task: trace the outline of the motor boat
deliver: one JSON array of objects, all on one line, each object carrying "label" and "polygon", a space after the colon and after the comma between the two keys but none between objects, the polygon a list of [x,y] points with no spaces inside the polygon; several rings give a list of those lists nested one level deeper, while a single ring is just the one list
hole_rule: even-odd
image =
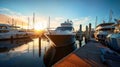
[{"label": "motor boat", "polygon": [[94,35],[95,39],[99,41],[104,41],[105,40],[107,35],[113,33],[113,32],[115,28],[114,24],[116,23],[113,22],[110,22],[106,23],[102,23],[96,26],[95,32]]},{"label": "motor boat", "polygon": [[62,25],[56,28],[56,29],[52,31],[48,30],[48,33],[44,35],[51,41],[53,42],[51,43],[53,43],[55,47],[59,47],[66,46],[70,44],[75,43],[76,40],[75,35],[76,35],[74,31],[73,24],[73,22],[68,20],[63,23],[60,24]]},{"label": "motor boat", "polygon": [[16,26],[14,26],[6,24],[0,24],[0,40],[8,39],[15,38],[20,38],[27,37],[28,34],[27,33],[25,30],[20,29],[20,27]]},{"label": "motor boat", "polygon": [[115,21],[118,23],[116,25],[115,23],[115,28],[114,33],[108,35],[106,40],[107,46],[120,53],[120,20]]}]

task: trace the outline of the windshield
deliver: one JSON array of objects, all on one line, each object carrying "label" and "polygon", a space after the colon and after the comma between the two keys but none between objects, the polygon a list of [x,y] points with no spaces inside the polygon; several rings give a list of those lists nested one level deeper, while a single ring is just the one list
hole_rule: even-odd
[{"label": "windshield", "polygon": [[0,26],[0,29],[7,29],[7,27],[5,26]]},{"label": "windshield", "polygon": [[67,31],[66,30],[72,31],[73,29],[73,27],[57,27],[56,31],[57,30]]}]

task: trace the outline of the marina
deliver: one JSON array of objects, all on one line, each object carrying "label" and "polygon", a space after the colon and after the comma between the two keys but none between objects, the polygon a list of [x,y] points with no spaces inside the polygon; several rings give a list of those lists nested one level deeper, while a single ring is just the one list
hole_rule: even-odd
[{"label": "marina", "polygon": [[1,0],[0,3],[0,67],[120,67],[120,25],[119,6],[120,2],[117,0],[63,0],[30,0],[10,0],[12,1],[6,0]]},{"label": "marina", "polygon": [[[52,67],[50,66],[57,67],[66,67],[64,66],[71,67],[81,67],[79,66],[88,67],[115,67],[113,66],[119,67],[119,61],[120,55],[119,57],[119,52],[120,46],[119,48],[119,22],[117,22],[118,24],[113,24],[114,29],[115,33],[109,33],[103,37],[105,35],[101,34],[103,41],[98,38],[98,40],[92,36],[96,36],[97,35],[93,33],[91,29],[91,23],[89,23],[89,26],[86,26],[86,30],[83,34],[82,29],[82,25],[79,26],[79,30],[76,32],[75,33],[71,24],[71,21],[68,20],[63,23],[61,23],[61,27],[57,27],[56,30],[48,30],[48,32],[45,32],[38,35],[29,35],[29,38],[26,34],[26,36],[19,38],[14,38],[16,37],[0,40],[0,65],[3,67],[8,67],[6,66],[15,67],[13,66],[20,67],[27,67],[25,66],[34,67]],[[114,39],[115,44],[113,44],[113,38],[115,38]],[[27,60],[24,62],[23,58]],[[17,35],[13,35],[11,36],[15,36]],[[112,28],[109,29],[112,30]],[[103,39],[107,38],[106,39],[106,40]],[[117,35],[114,37],[113,36]],[[115,39],[116,38],[118,38],[118,39]],[[4,33],[3,31],[2,33]],[[27,39],[26,37],[27,36]],[[109,60],[111,61],[108,61]]]}]

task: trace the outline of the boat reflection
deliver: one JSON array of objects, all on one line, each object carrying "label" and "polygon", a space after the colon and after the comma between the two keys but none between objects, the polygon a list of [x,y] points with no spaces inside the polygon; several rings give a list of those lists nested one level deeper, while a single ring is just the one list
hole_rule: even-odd
[{"label": "boat reflection", "polygon": [[61,59],[66,56],[70,53],[77,48],[75,43],[72,44],[74,45],[70,45],[62,47],[55,47],[51,46],[46,52],[43,59],[44,59],[44,63],[46,67],[50,67],[55,63]]},{"label": "boat reflection", "polygon": [[[44,50],[48,48],[49,46],[47,41],[43,39],[38,40],[40,39],[37,38],[35,39],[21,39],[13,40],[12,44],[11,41],[7,40],[9,41],[0,41],[0,66],[3,67],[45,67],[43,61],[43,56],[45,52]],[[41,42],[40,44],[39,41]]]},{"label": "boat reflection", "polygon": [[19,47],[24,44],[26,44],[31,41],[33,40],[29,38],[24,38],[26,39],[21,39],[11,40],[13,41],[10,40],[0,41],[0,53],[3,52],[7,52],[12,49]]},{"label": "boat reflection", "polygon": [[14,40],[11,42],[10,40],[6,41],[0,41],[0,66],[3,67],[46,67],[44,66],[48,67],[52,66],[55,63],[61,59],[66,56],[74,50],[76,49],[76,44],[62,47],[54,47],[50,45],[48,40],[43,38],[29,39],[29,38],[27,39],[18,39]]}]

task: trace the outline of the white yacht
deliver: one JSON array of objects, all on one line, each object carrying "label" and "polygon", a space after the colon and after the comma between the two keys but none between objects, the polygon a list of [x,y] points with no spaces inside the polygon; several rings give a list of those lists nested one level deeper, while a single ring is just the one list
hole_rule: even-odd
[{"label": "white yacht", "polygon": [[107,36],[107,40],[106,41],[108,46],[112,48],[114,50],[120,53],[120,19],[119,21],[118,19],[117,24],[115,24],[115,28],[114,33],[110,34]]},{"label": "white yacht", "polygon": [[25,35],[28,35],[26,31],[25,30],[21,30],[19,27],[6,24],[0,24],[0,40],[14,38],[22,38],[27,36]]},{"label": "white yacht", "polygon": [[104,41],[107,35],[113,33],[113,32],[115,28],[114,24],[116,23],[110,22],[106,23],[102,23],[96,26],[95,33],[94,34],[95,38],[99,41]]},{"label": "white yacht", "polygon": [[45,35],[48,39],[52,41],[55,47],[60,47],[69,45],[75,43],[75,39],[76,41],[75,36],[75,35],[72,21],[66,20],[68,21],[66,21],[63,23],[61,23],[61,26],[56,28],[57,29],[53,31],[47,30],[50,32],[46,34]]}]

